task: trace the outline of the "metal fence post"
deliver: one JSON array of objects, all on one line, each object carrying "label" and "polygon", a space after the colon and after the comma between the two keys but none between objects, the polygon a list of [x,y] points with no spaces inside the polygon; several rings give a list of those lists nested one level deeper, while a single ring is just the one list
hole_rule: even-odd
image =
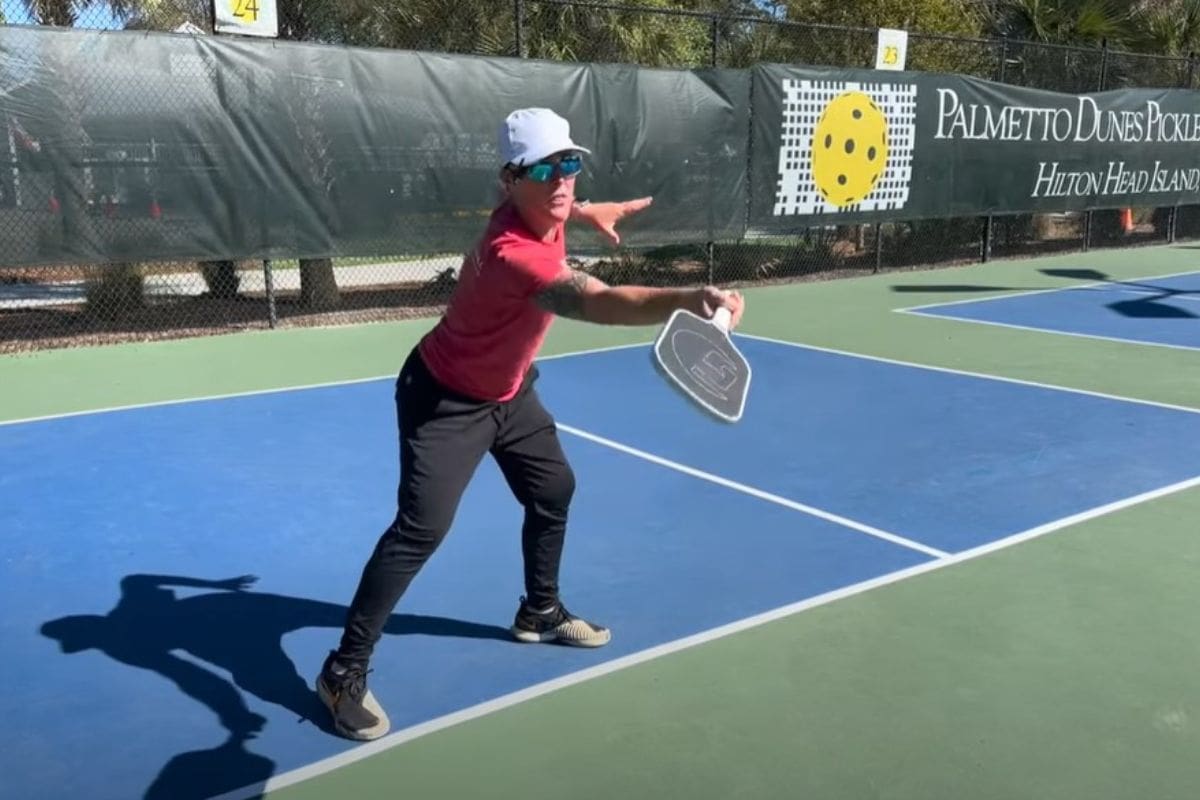
[{"label": "metal fence post", "polygon": [[715,69],[718,65],[719,58],[718,53],[720,32],[719,31],[719,17],[714,13],[711,18],[710,31],[711,56],[710,61],[710,66]]},{"label": "metal fence post", "polygon": [[[990,214],[985,217],[983,236],[981,246],[981,262],[986,263],[990,261],[993,232],[993,216]],[[997,73],[997,81],[1003,83],[1006,78],[1006,65],[1008,57],[1008,38],[1006,34],[1001,37],[1000,48],[1000,58]]]},{"label": "metal fence post", "polygon": [[[715,284],[715,244],[713,240],[714,236],[714,212],[712,200],[707,203],[708,211],[708,240],[705,245],[705,250],[708,275],[708,285]],[[716,69],[718,65],[718,49],[719,35],[718,16],[714,13],[710,18],[710,43],[711,47],[710,60],[711,68]],[[713,175],[712,156],[709,156],[708,178],[709,182],[709,191],[712,192],[712,179]]]},{"label": "metal fence post", "polygon": [[747,189],[744,207],[744,217],[739,238],[744,241],[749,231],[752,214],[753,193],[755,189],[754,172],[753,168],[754,160],[753,153],[754,131],[756,120],[754,109],[754,83],[752,74],[749,81],[748,94],[746,132],[745,180]]},{"label": "metal fence post", "polygon": [[[1167,240],[1169,244],[1174,244],[1177,239],[1178,216],[1179,212],[1179,204],[1177,203],[1170,209],[1168,220]],[[1195,66],[1195,53],[1190,51],[1187,56],[1187,67],[1185,79],[1182,88],[1190,90],[1193,87]]]},{"label": "metal fence post", "polygon": [[516,56],[519,58],[524,58],[523,25],[523,0],[514,0],[514,18],[515,46]]},{"label": "metal fence post", "polygon": [[[1109,46],[1106,38],[1102,40],[1101,55],[1101,61],[1098,91],[1104,91],[1106,84]],[[1087,252],[1090,248],[1093,225],[1093,212],[1089,209],[1085,214],[1083,247],[1083,251]]]},{"label": "metal fence post", "polygon": [[273,329],[277,326],[277,316],[276,301],[273,284],[273,273],[270,259],[264,259],[263,263],[265,287],[268,307],[268,315],[269,327]]}]

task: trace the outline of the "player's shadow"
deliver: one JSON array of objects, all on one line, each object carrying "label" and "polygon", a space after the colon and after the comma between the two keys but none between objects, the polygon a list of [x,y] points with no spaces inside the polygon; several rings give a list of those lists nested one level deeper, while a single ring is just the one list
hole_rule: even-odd
[{"label": "player's shadow", "polygon": [[247,751],[245,743],[250,735],[231,733],[223,744],[213,749],[193,751],[176,756],[168,762],[145,793],[143,800],[205,800],[233,790],[252,787],[251,791],[259,791],[275,773],[275,763],[270,758]]},{"label": "player's shadow", "polygon": [[1150,319],[1194,319],[1198,315],[1185,308],[1166,302],[1174,298],[1187,299],[1200,298],[1200,291],[1175,289],[1154,284],[1135,281],[1114,280],[1103,272],[1087,269],[1042,269],[1041,273],[1054,277],[1062,277],[1122,288],[1136,295],[1132,298],[1118,300],[1105,305],[1124,317]]},{"label": "player's shadow", "polygon": [[[1109,287],[1125,288],[1142,296],[1105,303],[1106,307],[1123,316],[1133,318],[1180,319],[1197,318],[1196,313],[1165,301],[1175,298],[1200,298],[1200,291],[1175,289],[1142,282],[1117,280],[1099,270],[1084,268],[1046,268],[1038,271],[1045,275]],[[897,293],[983,293],[1007,291],[1041,291],[1048,287],[969,284],[952,284],[895,285],[890,288]]]},{"label": "player's shadow", "polygon": [[913,293],[913,294],[930,293],[980,293],[1006,291],[1024,291],[1033,287],[1008,286],[1004,285],[955,283],[957,284],[897,284],[890,287],[892,292],[900,294]]},{"label": "player's shadow", "polygon": [[[1004,291],[1026,291],[1045,290],[1046,286],[1021,286],[986,284],[956,283],[954,284],[897,284],[890,287],[894,293],[980,293]],[[1067,268],[1061,269],[1050,268],[1038,270],[1048,276],[1093,283],[1104,283],[1113,282],[1110,276],[1098,270],[1079,268]]]},{"label": "player's shadow", "polygon": [[[134,574],[121,580],[121,598],[107,615],[90,614],[65,616],[42,624],[41,634],[57,642],[64,654],[96,649],[122,664],[154,672],[175,684],[182,692],[211,709],[227,732],[227,741],[215,749],[190,752],[174,757],[147,792],[146,798],[205,798],[268,779],[274,771],[274,761],[246,750],[246,743],[264,728],[265,718],[249,709],[240,690],[285,709],[331,734],[326,713],[310,683],[318,664],[308,665],[303,678],[281,645],[284,635],[313,626],[341,631],[347,607],[298,597],[247,591],[255,579],[249,576],[218,581],[178,576]],[[394,614],[385,626],[385,635],[407,634],[512,640],[505,628],[447,618]],[[210,590],[181,598],[171,587]],[[128,712],[136,719],[139,700],[131,696]],[[231,682],[196,661],[227,671]],[[141,731],[151,737],[154,730],[148,726]],[[188,653],[190,660],[175,653]]]},{"label": "player's shadow", "polygon": [[1188,293],[1175,292],[1170,294],[1156,295],[1149,295],[1136,299],[1117,301],[1106,305],[1111,309],[1124,316],[1131,318],[1162,319],[1195,319],[1198,315],[1189,310],[1163,301],[1179,294],[1194,294]]}]

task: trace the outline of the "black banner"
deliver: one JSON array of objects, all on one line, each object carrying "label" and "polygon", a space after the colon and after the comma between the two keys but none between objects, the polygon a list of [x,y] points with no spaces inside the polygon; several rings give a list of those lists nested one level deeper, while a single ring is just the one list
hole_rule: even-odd
[{"label": "black banner", "polygon": [[827,70],[768,66],[755,68],[753,91],[754,128],[750,227],[783,230],[801,225],[996,214],[1182,205],[1200,202],[1200,116],[1196,92],[1179,89],[1131,89],[1080,95],[1062,94],[944,74]]}]

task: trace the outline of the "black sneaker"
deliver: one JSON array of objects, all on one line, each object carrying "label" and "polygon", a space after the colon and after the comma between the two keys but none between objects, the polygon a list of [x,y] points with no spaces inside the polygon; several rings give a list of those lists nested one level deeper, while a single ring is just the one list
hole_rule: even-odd
[{"label": "black sneaker", "polygon": [[540,643],[556,642],[568,645],[582,647],[598,647],[607,644],[611,638],[611,632],[605,628],[570,614],[561,603],[556,603],[550,610],[542,612],[531,610],[523,596],[511,630],[516,639],[523,642]]},{"label": "black sneaker", "polygon": [[371,740],[381,737],[389,731],[390,721],[366,685],[366,671],[361,667],[353,666],[347,667],[335,661],[335,652],[331,651],[324,663],[316,682],[316,690],[321,700],[331,712],[335,729],[340,735],[357,740]]}]

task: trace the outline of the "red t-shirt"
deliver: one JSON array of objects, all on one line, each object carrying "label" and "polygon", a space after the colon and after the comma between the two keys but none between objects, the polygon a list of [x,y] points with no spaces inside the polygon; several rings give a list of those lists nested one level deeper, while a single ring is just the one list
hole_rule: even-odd
[{"label": "red t-shirt", "polygon": [[516,394],[553,320],[554,315],[539,308],[533,297],[565,270],[565,238],[562,224],[549,243],[535,238],[510,204],[504,203],[492,213],[487,230],[471,253],[465,257],[456,286],[443,317],[419,344],[420,354],[433,376],[449,389],[482,401],[507,401]]}]

